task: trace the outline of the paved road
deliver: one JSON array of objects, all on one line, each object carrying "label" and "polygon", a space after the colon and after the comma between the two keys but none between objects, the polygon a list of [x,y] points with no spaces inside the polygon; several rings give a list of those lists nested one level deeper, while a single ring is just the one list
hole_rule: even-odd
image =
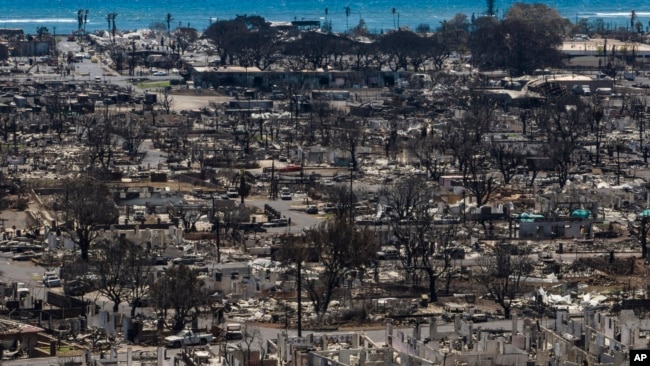
[{"label": "paved road", "polygon": [[[280,214],[291,220],[291,225],[287,227],[280,227],[268,228],[268,232],[276,233],[293,232],[299,232],[306,228],[310,228],[323,221],[325,217],[322,213],[318,215],[310,215],[301,210],[299,210],[305,206],[302,195],[290,200],[280,200],[282,199],[272,200],[259,197],[246,200],[247,204],[263,209],[266,203],[276,210],[280,212]],[[294,210],[290,209],[294,206]]]},{"label": "paved road", "polygon": [[2,268],[2,280],[9,283],[16,282],[25,284],[30,290],[34,299],[44,299],[46,294],[47,290],[42,283],[42,277],[46,268],[35,266],[31,261],[19,262],[12,261],[13,252],[4,252],[0,254],[0,268]]}]

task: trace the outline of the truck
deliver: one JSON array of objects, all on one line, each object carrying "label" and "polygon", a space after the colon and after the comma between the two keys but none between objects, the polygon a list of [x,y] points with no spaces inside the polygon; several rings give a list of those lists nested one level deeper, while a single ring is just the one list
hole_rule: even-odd
[{"label": "truck", "polygon": [[201,345],[205,345],[213,340],[213,335],[209,333],[196,333],[193,331],[188,329],[180,332],[175,335],[166,337],[164,338],[165,344],[169,347],[179,348],[182,346]]},{"label": "truck", "polygon": [[623,75],[624,79],[630,81],[634,81],[636,77],[636,73],[632,71],[624,71]]},{"label": "truck", "polygon": [[241,325],[236,323],[228,323],[230,324],[226,324],[225,331],[225,339],[226,341],[231,340],[242,340],[243,338],[243,333]]}]

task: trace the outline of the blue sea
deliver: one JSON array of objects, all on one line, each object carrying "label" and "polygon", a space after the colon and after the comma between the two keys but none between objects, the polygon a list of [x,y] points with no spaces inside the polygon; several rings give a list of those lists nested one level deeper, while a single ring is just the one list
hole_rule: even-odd
[{"label": "blue sea", "polygon": [[[243,0],[234,1],[180,0],[43,0],[19,1],[0,0],[0,28],[22,28],[28,33],[35,33],[38,26],[44,26],[58,34],[68,34],[77,29],[77,11],[81,9],[88,10],[88,21],[86,27],[88,31],[107,29],[107,13],[116,13],[115,23],[118,30],[147,29],[153,22],[163,22],[168,12],[173,16],[172,29],[177,26],[190,26],[202,31],[215,21],[222,19],[231,19],[238,15],[259,15],[270,21],[317,20],[331,22],[334,31],[341,32],[358,25],[360,18],[365,21],[369,30],[376,33],[400,26],[407,26],[414,30],[422,22],[435,28],[444,20],[449,19],[459,12],[468,15],[484,13],[486,6],[486,0],[418,0],[414,1],[378,0],[361,1],[339,0]],[[617,1],[595,0],[566,0],[562,1],[541,1],[558,10],[561,15],[575,22],[577,18],[601,18],[611,27],[624,27],[629,25],[631,11],[635,11],[638,20],[646,27],[650,26],[650,2],[642,0]],[[499,15],[503,15],[514,1],[496,0],[495,4]],[[346,16],[346,7],[350,7],[350,15]]]}]

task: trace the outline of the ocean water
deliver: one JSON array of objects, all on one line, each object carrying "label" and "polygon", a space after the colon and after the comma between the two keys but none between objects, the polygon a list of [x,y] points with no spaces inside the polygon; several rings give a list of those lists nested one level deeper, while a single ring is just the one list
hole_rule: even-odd
[{"label": "ocean water", "polygon": [[[169,12],[173,16],[172,29],[180,25],[193,27],[203,31],[210,23],[220,19],[230,19],[238,15],[259,15],[270,21],[313,20],[330,21],[334,30],[340,32],[357,25],[362,18],[371,32],[393,29],[397,26],[407,26],[414,30],[419,24],[425,23],[435,28],[444,20],[449,19],[459,12],[469,16],[485,12],[486,0],[415,0],[406,2],[393,0],[249,0],[228,1],[186,0],[42,0],[18,1],[0,0],[0,28],[22,28],[28,33],[35,33],[38,26],[45,26],[59,34],[68,34],[77,29],[77,10],[89,9],[87,27],[89,32],[109,28],[106,19],[107,13],[116,13],[115,23],[118,30],[146,29],[154,22],[163,22]],[[562,15],[574,21],[578,18],[601,18],[612,26],[627,26],[630,22],[630,14],[633,9],[645,28],[650,26],[650,2],[640,0],[616,1],[596,0],[543,1]],[[499,15],[503,15],[514,1],[496,0],[495,4]],[[350,13],[347,17],[345,7],[350,7]]]}]

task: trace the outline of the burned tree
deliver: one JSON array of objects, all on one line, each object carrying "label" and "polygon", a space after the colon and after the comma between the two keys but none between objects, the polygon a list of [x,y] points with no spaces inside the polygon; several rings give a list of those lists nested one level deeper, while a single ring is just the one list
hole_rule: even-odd
[{"label": "burned tree", "polygon": [[305,278],[303,286],[311,301],[319,323],[323,323],[325,314],[338,289],[342,287],[345,279],[350,275],[353,270],[363,271],[366,267],[372,264],[374,255],[377,249],[373,234],[367,230],[358,228],[347,220],[329,220],[313,228],[306,230],[305,235],[305,242],[312,247],[318,257],[318,261],[321,267],[316,277]]},{"label": "burned tree", "polygon": [[87,159],[88,169],[96,175],[101,177],[106,175],[110,171],[110,166],[117,152],[117,142],[114,136],[114,128],[111,122],[112,117],[107,114],[101,117],[92,117],[84,121],[82,132],[86,137],[85,141],[86,149],[85,159]]},{"label": "burned tree", "polygon": [[482,206],[488,202],[492,194],[499,188],[499,184],[494,175],[490,172],[488,159],[485,152],[478,150],[467,159],[461,172],[463,177],[463,185],[466,189],[474,198],[478,207]]},{"label": "burned tree", "polygon": [[120,237],[113,240],[109,239],[103,239],[97,242],[96,247],[96,254],[93,258],[93,262],[97,270],[98,279],[97,284],[100,293],[113,302],[113,312],[118,312],[120,303],[127,298],[133,286],[134,279],[133,275],[141,275],[134,272],[135,268],[143,269],[139,261],[144,259],[137,249],[137,245],[123,237]]},{"label": "burned tree", "polygon": [[537,109],[533,110],[533,117],[544,134],[545,142],[543,151],[553,164],[554,169],[558,176],[560,188],[561,190],[568,180],[570,170],[574,164],[574,154],[580,146],[584,133],[588,126],[587,110],[585,105],[578,99],[567,98],[550,100],[544,105]]},{"label": "burned tree", "polygon": [[638,215],[639,226],[639,238],[642,250],[641,258],[648,258],[648,253],[647,238],[650,231],[650,210],[645,210]]},{"label": "burned tree", "polygon": [[502,307],[506,318],[510,318],[512,304],[516,296],[528,289],[527,280],[533,269],[533,263],[532,259],[525,255],[517,256],[512,256],[506,245],[497,245],[493,254],[484,256],[479,259],[479,264],[476,268],[475,276],[478,283],[482,284],[488,293],[494,300],[498,304]]},{"label": "burned tree", "polygon": [[65,223],[64,227],[81,252],[82,261],[89,261],[88,252],[97,235],[99,227],[116,223],[118,216],[118,211],[110,192],[106,185],[91,177],[83,176],[64,181],[62,191],[57,198],[57,207],[62,211],[62,218]]},{"label": "burned tree", "polygon": [[489,146],[489,150],[493,163],[502,175],[504,185],[509,184],[514,175],[517,173],[517,168],[524,163],[524,155],[519,147],[505,143],[499,142],[493,140]]},{"label": "burned tree", "polygon": [[152,300],[161,320],[165,319],[168,309],[172,309],[172,323],[170,328],[175,333],[183,329],[189,323],[198,318],[204,307],[209,304],[209,297],[204,283],[202,279],[197,277],[193,271],[185,265],[179,265],[168,268],[164,276],[153,285],[151,291]]},{"label": "burned tree", "polygon": [[433,132],[427,133],[425,129],[422,136],[410,145],[413,153],[418,160],[421,166],[425,168],[429,177],[434,180],[438,180],[445,172],[446,168],[446,163],[441,160],[443,143],[441,140],[441,136]]},{"label": "burned tree", "polygon": [[458,224],[440,225],[434,224],[433,209],[429,203],[430,198],[429,191],[423,179],[416,179],[398,183],[384,194],[388,199],[388,203],[392,208],[389,223],[391,232],[396,240],[395,247],[401,253],[400,257],[402,265],[407,277],[413,281],[414,285],[418,285],[423,276],[428,283],[428,294],[430,301],[437,302],[437,284],[438,280],[446,277],[453,265],[453,259],[461,250],[462,233]]}]

